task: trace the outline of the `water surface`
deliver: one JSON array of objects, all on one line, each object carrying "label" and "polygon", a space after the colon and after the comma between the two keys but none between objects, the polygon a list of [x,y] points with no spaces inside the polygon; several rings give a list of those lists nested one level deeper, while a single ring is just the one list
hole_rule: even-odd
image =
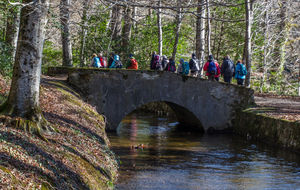
[{"label": "water surface", "polygon": [[[216,134],[212,135],[199,133],[179,124],[174,117],[141,112],[134,112],[124,118],[118,129],[117,133],[108,133],[112,149],[121,162],[120,167],[120,178],[116,185],[116,189],[170,189],[174,190],[179,189],[300,189],[300,154],[254,141],[248,140],[244,137],[233,135]],[[132,145],[138,145],[141,144],[148,144],[149,148],[139,149],[131,148]]]}]

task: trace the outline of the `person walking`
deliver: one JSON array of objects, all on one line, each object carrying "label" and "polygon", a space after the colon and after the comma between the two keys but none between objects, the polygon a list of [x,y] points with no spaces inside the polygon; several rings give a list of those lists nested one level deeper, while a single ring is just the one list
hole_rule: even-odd
[{"label": "person walking", "polygon": [[180,63],[178,66],[177,70],[177,74],[182,74],[183,72],[182,64]]},{"label": "person walking", "polygon": [[242,86],[244,85],[244,81],[246,77],[247,73],[247,69],[246,68],[242,62],[241,60],[238,60],[236,68],[235,78],[237,79],[237,85],[242,85]]},{"label": "person walking", "polygon": [[182,66],[182,74],[185,75],[189,75],[189,69],[190,71],[189,63],[185,62],[183,58],[180,59],[180,63]]},{"label": "person walking", "polygon": [[213,55],[209,55],[209,59],[208,60],[205,64],[203,68],[204,71],[206,71],[206,76],[207,76],[209,80],[214,80],[219,81],[220,69],[220,68],[217,62],[214,60]]},{"label": "person walking", "polygon": [[114,60],[115,53],[114,55],[113,51],[111,54],[110,52],[110,57],[107,67],[110,68]]},{"label": "person walking", "polygon": [[231,59],[230,61],[229,55],[226,55],[223,61],[223,63],[221,67],[221,76],[225,77],[224,78],[224,81],[228,83],[231,83],[232,79],[232,77],[233,77],[235,73],[234,74],[235,70],[235,65]]},{"label": "person walking", "polygon": [[101,53],[99,53],[98,56],[100,60],[100,68],[106,68],[107,66],[106,58],[102,56],[104,55]]},{"label": "person walking", "polygon": [[174,73],[176,70],[176,66],[174,61],[172,57],[171,59],[170,57],[169,62],[167,65],[167,69],[166,67],[167,71],[172,72]]},{"label": "person walking", "polygon": [[162,58],[162,62],[161,60],[162,65],[162,69],[166,71],[167,71],[167,66],[169,62],[169,60],[168,60],[166,55],[163,55]]},{"label": "person walking", "polygon": [[94,52],[92,55],[93,57],[91,62],[88,66],[88,67],[92,67],[99,68],[100,66],[100,60],[98,56],[97,58],[97,56]]},{"label": "person walking", "polygon": [[134,55],[130,54],[129,59],[126,65],[126,69],[132,69],[137,70],[138,68],[138,64],[136,60],[133,56]]},{"label": "person walking", "polygon": [[123,68],[122,62],[120,60],[119,55],[114,55],[112,64],[111,65],[109,68]]},{"label": "person walking", "polygon": [[150,70],[154,70],[156,68],[153,67],[154,59],[156,55],[156,51],[153,51],[153,53],[151,59],[150,66]]},{"label": "person walking", "polygon": [[161,66],[160,56],[159,55],[155,55],[152,67],[154,71],[155,70],[162,70],[162,64]]},{"label": "person walking", "polygon": [[200,69],[200,63],[198,59],[196,58],[196,54],[194,53],[192,54],[192,58],[189,62],[189,66],[191,71],[191,76],[196,77],[197,77],[198,73]]}]

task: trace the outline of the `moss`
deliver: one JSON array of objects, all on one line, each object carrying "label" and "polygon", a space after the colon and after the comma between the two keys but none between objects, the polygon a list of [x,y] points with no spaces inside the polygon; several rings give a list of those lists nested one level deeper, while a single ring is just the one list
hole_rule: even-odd
[{"label": "moss", "polygon": [[103,189],[103,187],[107,186],[107,181],[111,181],[109,182],[114,183],[109,179],[111,178],[109,174],[107,177],[107,174],[102,172],[105,169],[101,168],[102,171],[100,171],[97,169],[90,163],[80,157],[76,155],[70,154],[66,154],[67,157],[70,158],[71,161],[75,161],[74,164],[76,164],[76,167],[81,168],[82,168],[80,174],[82,177],[83,175],[85,179],[83,179],[85,184],[87,185],[89,189]]},{"label": "moss", "polygon": [[13,187],[15,185],[20,185],[24,187],[24,185],[21,181],[17,180],[15,176],[11,173],[12,172],[7,169],[7,168],[0,166],[0,169],[6,173],[8,173],[10,175],[12,182]]}]

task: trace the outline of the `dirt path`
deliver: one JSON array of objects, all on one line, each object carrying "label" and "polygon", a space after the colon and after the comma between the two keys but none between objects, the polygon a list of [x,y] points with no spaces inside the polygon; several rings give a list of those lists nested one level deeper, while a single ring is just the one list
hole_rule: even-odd
[{"label": "dirt path", "polygon": [[259,107],[255,108],[256,110],[260,110],[268,116],[271,117],[288,120],[291,121],[300,121],[300,99],[297,97],[285,96],[265,95],[256,94],[255,97],[255,102]]}]

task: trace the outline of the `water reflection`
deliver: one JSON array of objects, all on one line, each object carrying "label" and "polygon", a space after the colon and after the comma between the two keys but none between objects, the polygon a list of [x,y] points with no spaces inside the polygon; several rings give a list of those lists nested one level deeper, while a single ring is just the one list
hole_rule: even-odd
[{"label": "water reflection", "polygon": [[[117,185],[117,189],[300,189],[300,155],[283,149],[278,149],[271,146],[253,141],[247,141],[245,138],[233,135],[216,135],[200,134],[196,131],[187,128],[178,124],[175,118],[138,112],[131,114],[124,119],[120,125],[117,133],[112,133],[108,134],[110,139],[112,149],[122,162],[120,170],[121,176]],[[145,144],[149,143],[149,147],[145,149],[139,149],[131,148],[132,145]]]}]

